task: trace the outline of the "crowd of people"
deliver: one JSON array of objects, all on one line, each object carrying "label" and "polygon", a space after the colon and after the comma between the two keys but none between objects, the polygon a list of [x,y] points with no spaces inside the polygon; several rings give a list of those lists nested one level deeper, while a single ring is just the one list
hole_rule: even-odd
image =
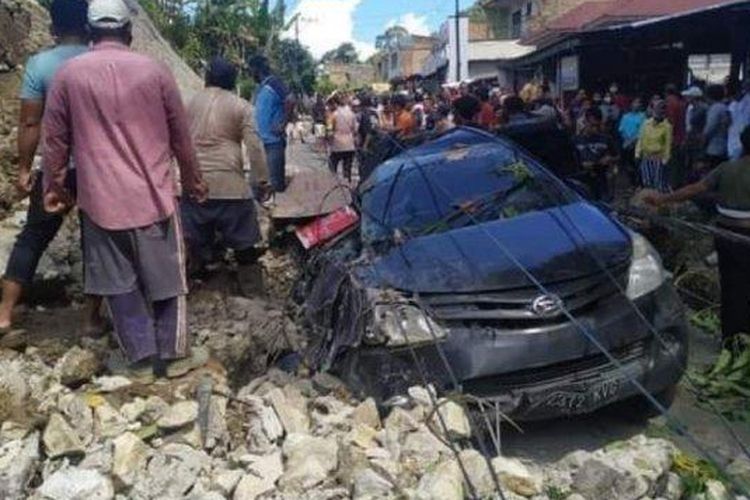
[{"label": "crowd of people", "polygon": [[[365,92],[337,93],[327,98],[318,95],[311,109],[317,136],[325,138],[329,148],[331,169],[336,172],[343,163],[343,176],[351,182],[353,162],[358,159],[361,167],[378,134],[387,133],[403,141],[420,134],[438,134],[458,125],[467,125],[495,131],[529,120],[544,120],[553,122],[570,133],[584,171],[582,175],[597,199],[612,200],[619,172],[624,171],[632,187],[650,188],[666,192],[703,177],[725,160],[738,158],[741,153],[740,134],[750,123],[750,85],[738,88],[722,85],[692,86],[680,92],[675,85],[667,85],[662,93],[647,97],[622,93],[617,84],[612,84],[606,92],[589,92],[582,90],[564,99],[554,97],[548,85],[531,82],[515,94],[484,85],[462,85],[433,92],[417,88],[380,96]],[[361,180],[369,172],[360,172]]]}]

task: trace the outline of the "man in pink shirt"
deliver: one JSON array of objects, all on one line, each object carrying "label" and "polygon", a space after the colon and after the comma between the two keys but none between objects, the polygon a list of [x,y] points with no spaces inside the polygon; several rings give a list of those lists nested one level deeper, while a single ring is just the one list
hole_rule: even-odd
[{"label": "man in pink shirt", "polygon": [[200,202],[208,194],[200,173],[179,91],[171,74],[165,66],[130,50],[131,33],[130,12],[122,0],[93,0],[89,5],[88,22],[94,44],[91,51],[64,64],[55,76],[47,98],[43,124],[46,132],[44,153],[45,209],[53,214],[64,210],[75,201],[64,185],[71,156],[77,170],[77,203],[81,212],[86,294],[106,296],[112,314],[116,336],[130,363],[160,376],[166,375],[168,361],[183,358],[188,354],[185,296],[187,292],[180,221],[176,215],[176,194],[171,164],[174,157],[179,164],[183,191]]}]

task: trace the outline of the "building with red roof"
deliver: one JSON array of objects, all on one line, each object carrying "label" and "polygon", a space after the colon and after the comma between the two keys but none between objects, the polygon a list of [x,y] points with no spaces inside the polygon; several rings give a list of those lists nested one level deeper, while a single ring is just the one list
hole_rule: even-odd
[{"label": "building with red roof", "polygon": [[665,84],[686,85],[694,79],[689,62],[693,56],[722,56],[731,61],[730,79],[737,80],[741,69],[747,71],[750,66],[748,55],[750,44],[750,0],[599,0],[585,2],[527,32],[521,40],[522,44],[537,47],[533,52],[506,63],[506,69],[513,68],[518,87],[533,77],[546,80],[561,92],[585,88],[592,90],[604,90],[615,81],[632,93],[649,93],[662,90]]}]

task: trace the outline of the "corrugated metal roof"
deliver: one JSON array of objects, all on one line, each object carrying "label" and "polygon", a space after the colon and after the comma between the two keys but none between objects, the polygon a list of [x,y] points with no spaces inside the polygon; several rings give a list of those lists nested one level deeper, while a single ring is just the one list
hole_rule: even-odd
[{"label": "corrugated metal roof", "polygon": [[469,61],[505,60],[518,58],[534,51],[537,47],[526,45],[521,45],[518,40],[493,40],[489,41],[478,41],[470,42],[469,47]]},{"label": "corrugated metal roof", "polygon": [[669,17],[738,3],[742,0],[614,0],[609,2],[588,1],[578,6],[548,23],[544,29],[531,33],[523,39],[521,43],[542,45],[567,33],[584,31],[624,23]]}]

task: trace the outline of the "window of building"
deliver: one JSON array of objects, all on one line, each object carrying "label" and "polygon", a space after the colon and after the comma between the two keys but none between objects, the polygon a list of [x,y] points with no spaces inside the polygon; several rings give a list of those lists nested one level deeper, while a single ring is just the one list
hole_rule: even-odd
[{"label": "window of building", "polygon": [[529,17],[533,15],[533,2],[527,2],[526,5],[526,16]]},{"label": "window of building", "polygon": [[518,10],[512,13],[511,20],[511,38],[520,38],[522,34],[522,10]]}]

